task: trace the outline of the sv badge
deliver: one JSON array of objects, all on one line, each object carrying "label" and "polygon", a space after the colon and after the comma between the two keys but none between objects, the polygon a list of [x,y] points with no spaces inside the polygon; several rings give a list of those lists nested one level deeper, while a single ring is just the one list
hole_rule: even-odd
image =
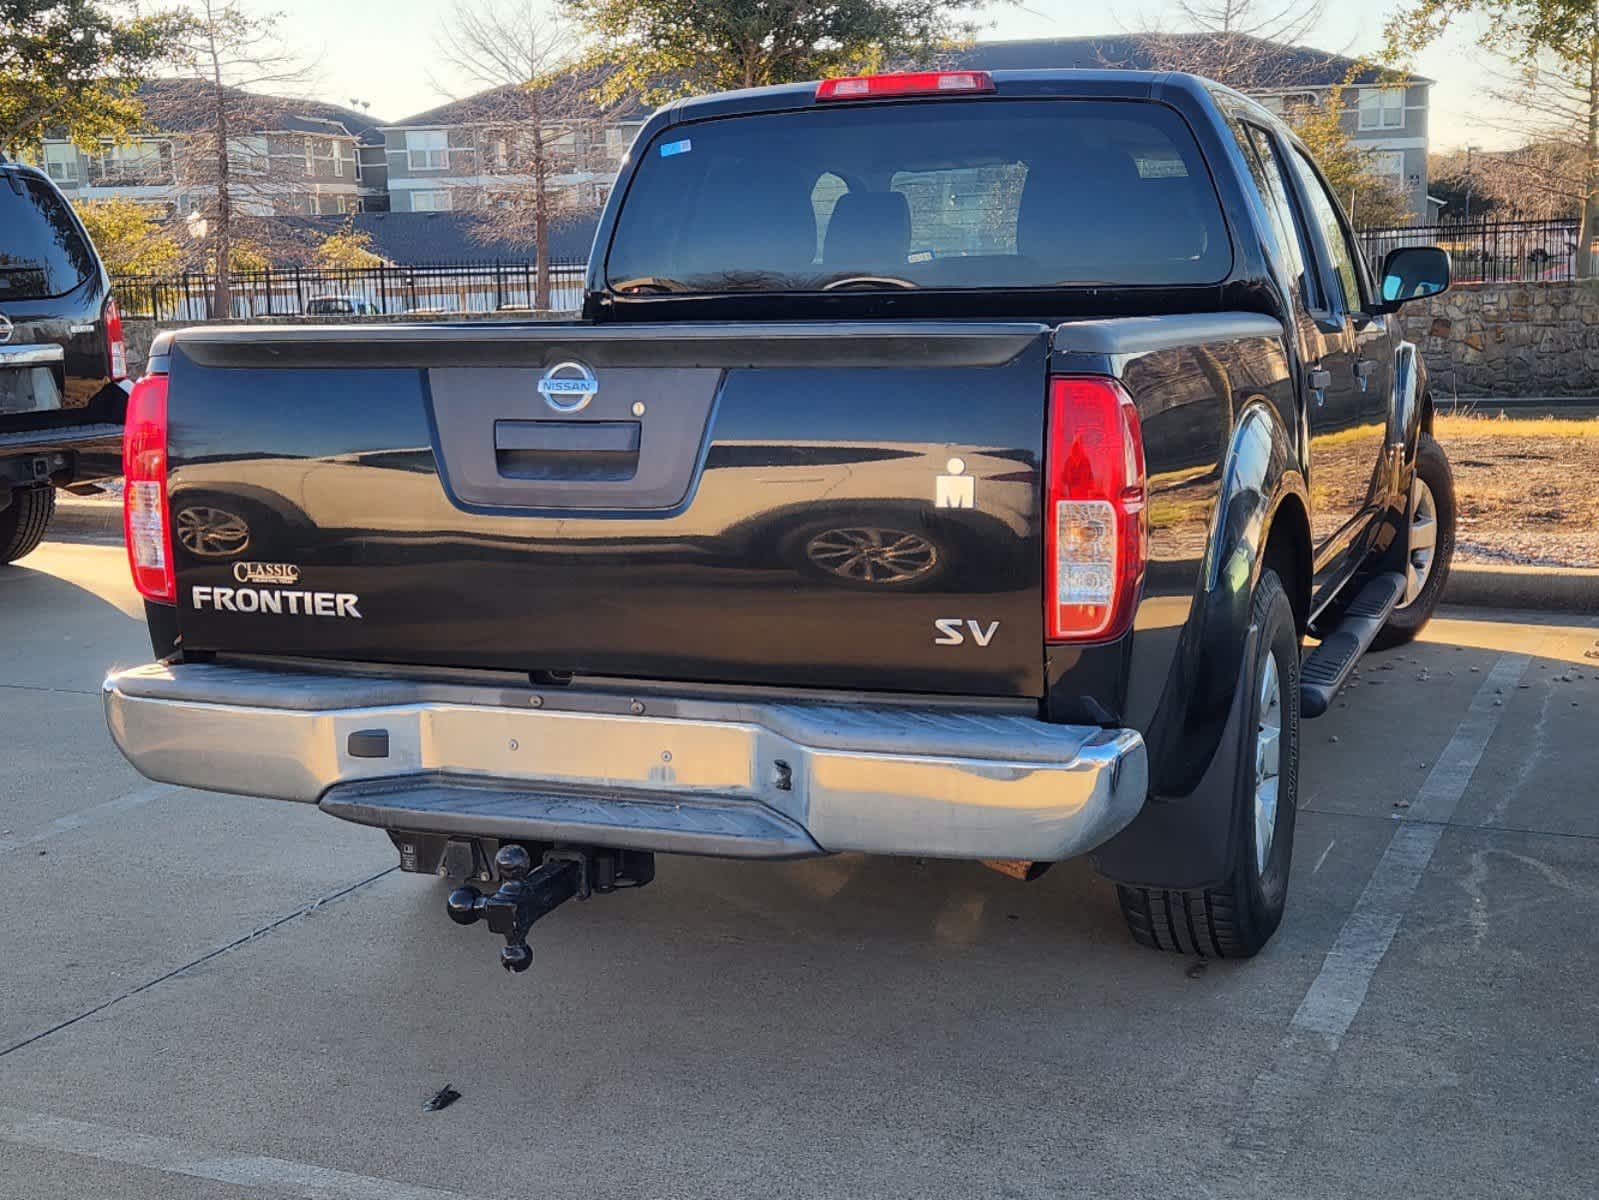
[{"label": "sv badge", "polygon": [[933,621],[938,634],[934,640],[934,645],[964,645],[969,631],[971,641],[980,647],[987,647],[997,632],[1000,622],[996,620],[984,627],[977,620],[956,618],[940,618]]}]

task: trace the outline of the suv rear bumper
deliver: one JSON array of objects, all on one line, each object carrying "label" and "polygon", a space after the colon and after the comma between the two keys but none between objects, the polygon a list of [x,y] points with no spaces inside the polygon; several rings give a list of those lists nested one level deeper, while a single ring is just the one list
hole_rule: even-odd
[{"label": "suv rear bumper", "polygon": [[1059,860],[1091,850],[1122,829],[1141,809],[1147,788],[1146,748],[1136,731],[1052,725],[1012,710],[884,703],[835,704],[688,698],[609,690],[533,689],[214,664],[139,667],[108,676],[103,694],[111,733],[129,762],[151,779],[198,788],[315,803],[345,819],[394,829],[739,857],[787,858],[841,851],[974,859]]}]

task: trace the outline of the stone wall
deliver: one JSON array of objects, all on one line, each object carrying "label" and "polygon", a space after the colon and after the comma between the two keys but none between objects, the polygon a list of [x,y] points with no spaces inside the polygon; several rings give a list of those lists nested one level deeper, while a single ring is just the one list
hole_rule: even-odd
[{"label": "stone wall", "polygon": [[[1583,282],[1458,285],[1442,296],[1406,305],[1400,317],[1406,337],[1422,346],[1436,396],[1599,395],[1599,280]],[[533,319],[527,314],[487,314],[478,316],[404,317],[261,318],[241,324],[371,324],[452,321],[518,322]],[[135,374],[141,372],[150,342],[157,331],[187,327],[200,322],[161,322],[128,318],[124,322],[130,362]],[[571,319],[571,314],[553,314],[554,319]]]},{"label": "stone wall", "polygon": [[1599,395],[1599,280],[1579,282],[1523,283],[1458,285],[1444,295],[1408,305],[1400,312],[1406,337],[1419,344],[1426,358],[1435,396],[1520,396]]},{"label": "stone wall", "polygon": [[247,321],[156,321],[145,318],[124,318],[124,337],[128,355],[130,374],[136,377],[142,373],[151,343],[159,332],[202,326],[235,325],[261,326],[290,324],[313,325],[410,324],[477,322],[490,323],[522,323],[535,320],[572,320],[576,315],[572,313],[556,313],[547,315],[515,314],[459,314],[423,317],[402,315],[376,316],[306,317],[257,318]]}]

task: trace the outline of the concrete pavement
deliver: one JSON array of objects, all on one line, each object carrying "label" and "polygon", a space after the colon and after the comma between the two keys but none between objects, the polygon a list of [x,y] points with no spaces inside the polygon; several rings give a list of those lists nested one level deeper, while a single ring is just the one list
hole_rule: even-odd
[{"label": "concrete pavement", "polygon": [[[106,667],[149,655],[119,548],[54,542],[0,576],[0,872],[8,896],[0,936],[0,1196],[427,1198],[466,1196],[902,1197],[1592,1196],[1599,1185],[1590,1145],[1599,1086],[1599,843],[1598,628],[1554,615],[1451,611],[1417,646],[1370,658],[1337,708],[1307,726],[1290,916],[1268,952],[1254,962],[1204,965],[1138,950],[1125,938],[1110,888],[1073,862],[1026,886],[968,865],[844,857],[782,866],[664,858],[651,888],[565,908],[534,932],[535,972],[506,977],[489,936],[445,921],[442,884],[398,873],[386,838],[301,807],[149,786],[120,761],[104,732],[95,688]],[[448,1082],[463,1099],[435,1114],[421,1103]]]}]

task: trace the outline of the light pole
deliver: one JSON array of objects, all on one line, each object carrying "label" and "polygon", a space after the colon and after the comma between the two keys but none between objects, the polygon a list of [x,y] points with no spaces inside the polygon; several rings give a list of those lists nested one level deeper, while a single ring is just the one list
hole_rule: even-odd
[{"label": "light pole", "polygon": [[1464,221],[1469,222],[1471,213],[1470,208],[1474,180],[1472,156],[1476,147],[1468,144],[1465,148],[1466,154],[1466,173],[1464,208]]}]

